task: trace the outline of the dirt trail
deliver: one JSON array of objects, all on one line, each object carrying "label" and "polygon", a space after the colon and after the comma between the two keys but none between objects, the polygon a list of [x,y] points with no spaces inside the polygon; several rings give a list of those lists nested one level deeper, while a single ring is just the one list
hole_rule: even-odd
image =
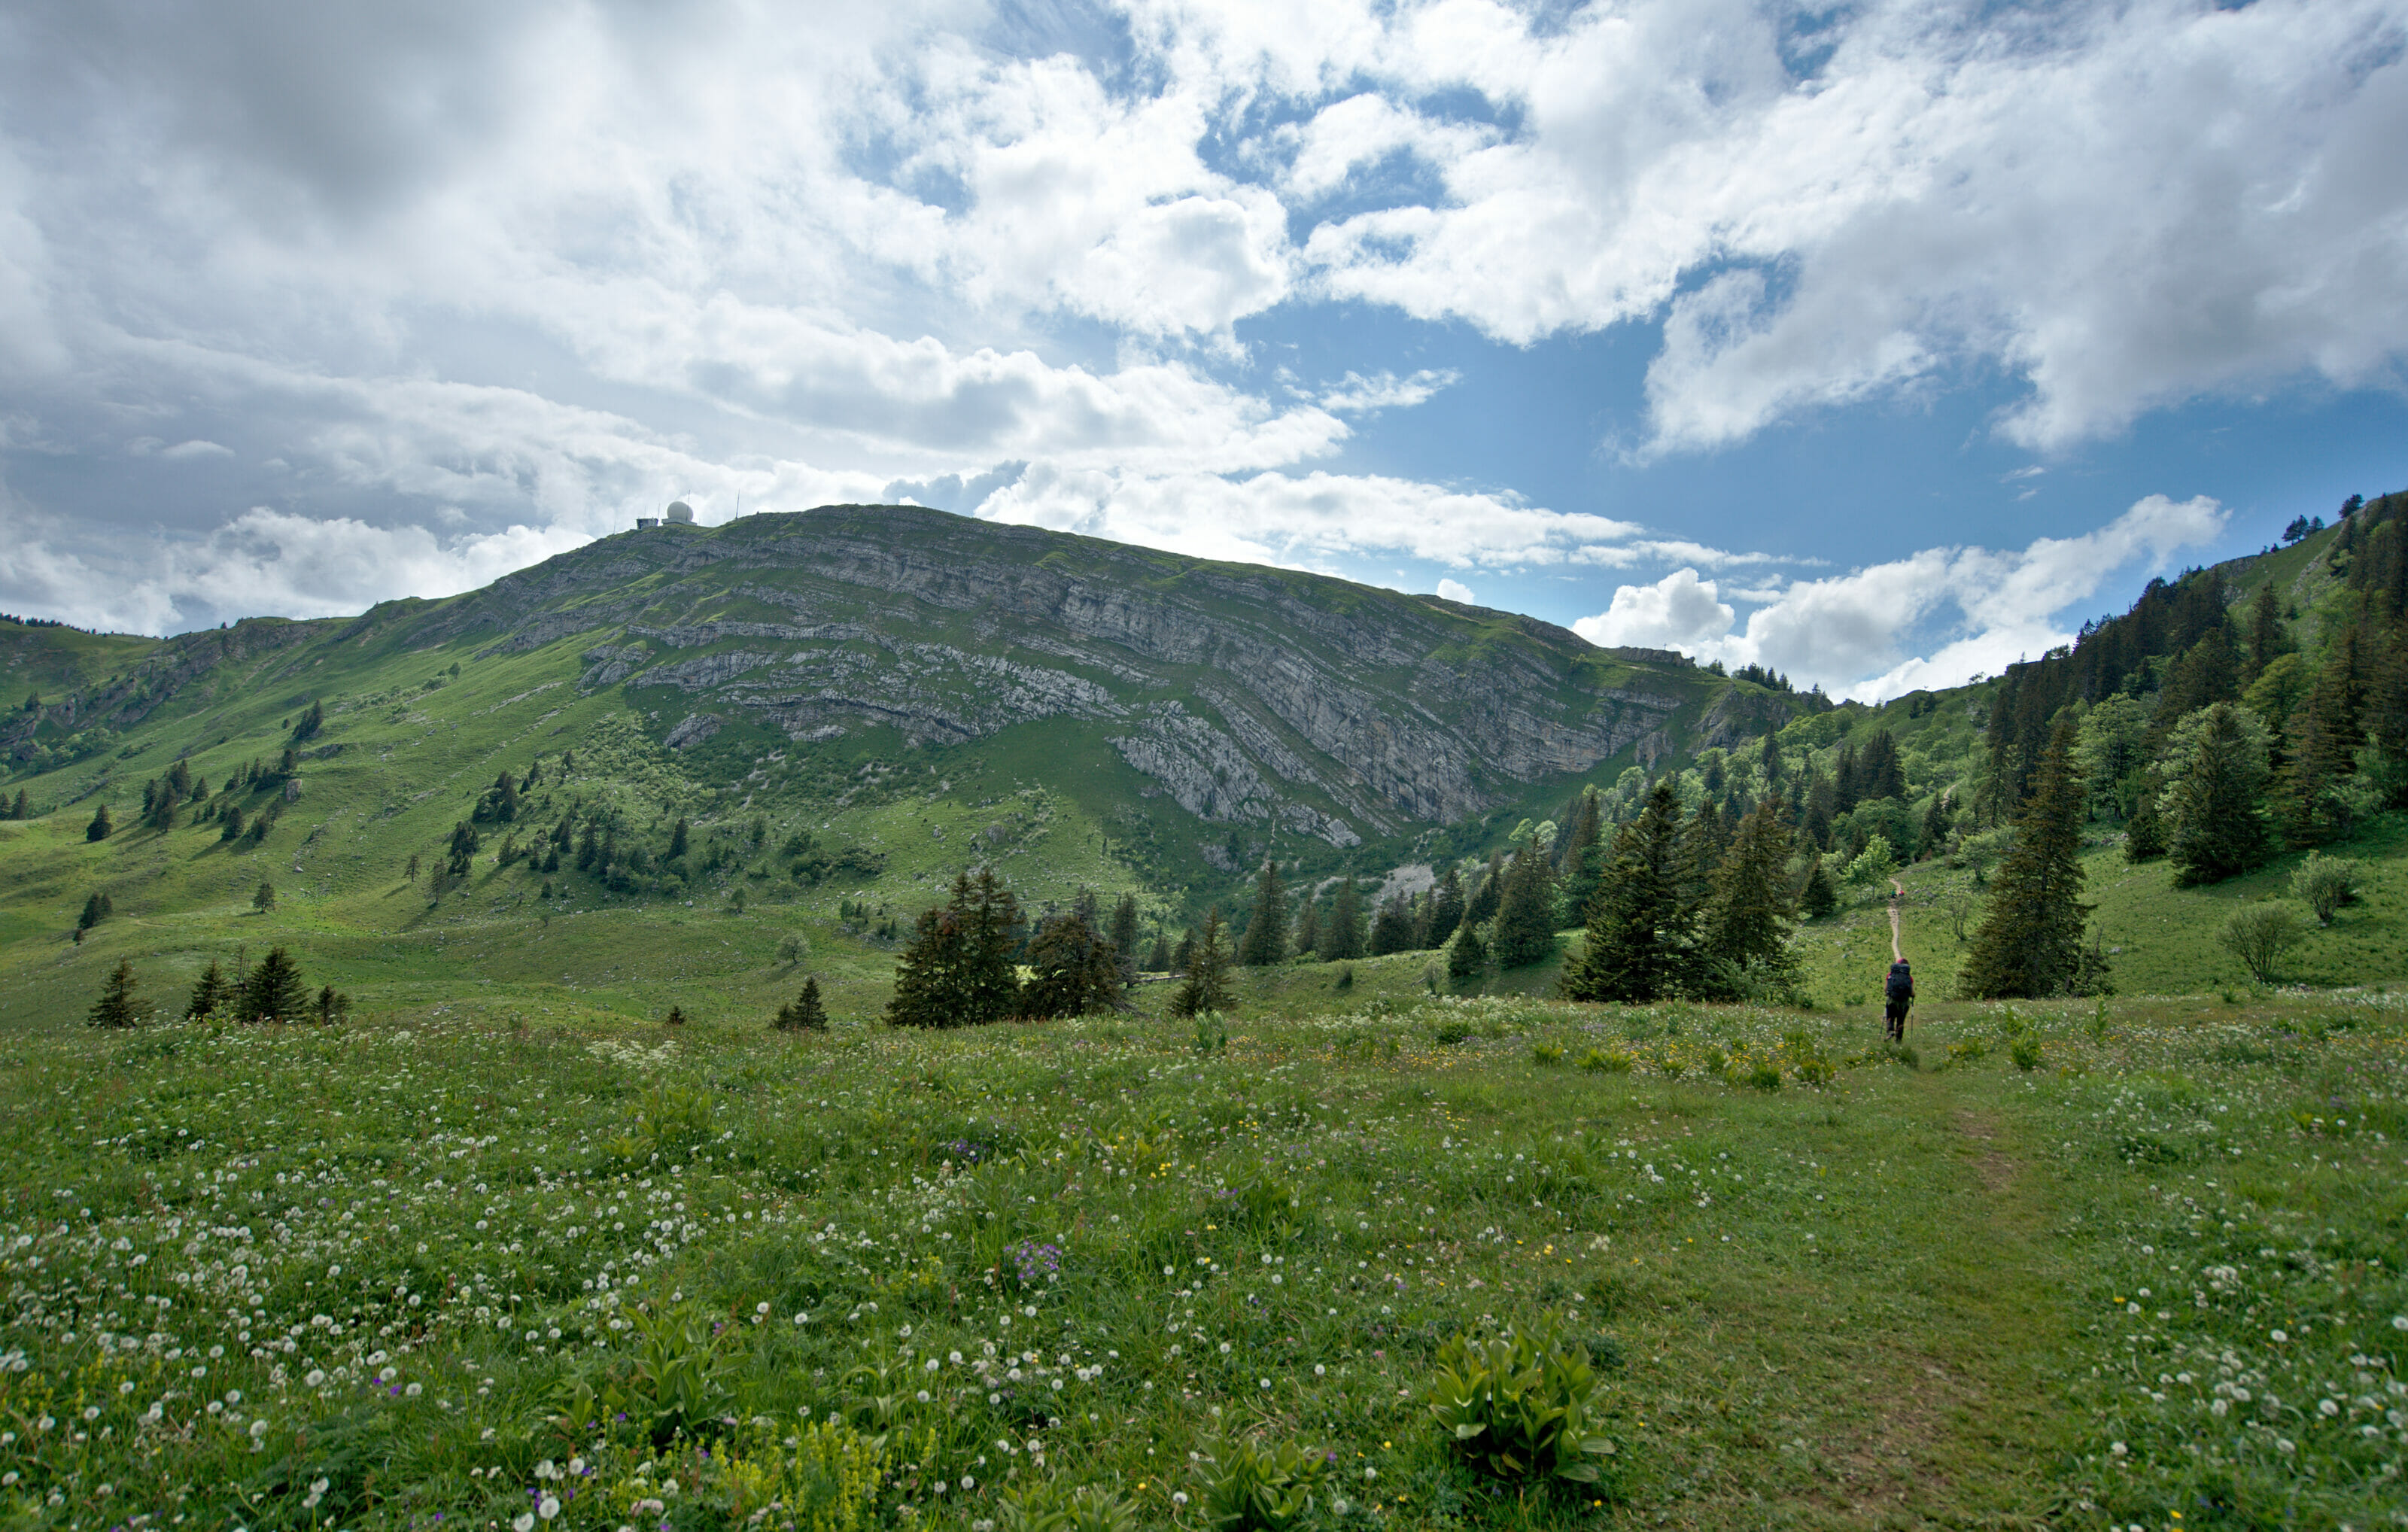
[{"label": "dirt trail", "polygon": [[1893,961],[1903,961],[1900,932],[1903,894],[1902,884],[1892,879],[1893,895],[1888,904],[1888,918],[1892,935]]}]

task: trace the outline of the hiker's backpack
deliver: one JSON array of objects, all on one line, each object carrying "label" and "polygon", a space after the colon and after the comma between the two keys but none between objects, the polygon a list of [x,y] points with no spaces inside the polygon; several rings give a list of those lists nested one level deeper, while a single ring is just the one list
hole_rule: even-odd
[{"label": "hiker's backpack", "polygon": [[1894,965],[1887,973],[1886,987],[1886,996],[1889,1001],[1896,1002],[1911,999],[1913,993],[1913,979],[1908,966],[1902,961]]}]

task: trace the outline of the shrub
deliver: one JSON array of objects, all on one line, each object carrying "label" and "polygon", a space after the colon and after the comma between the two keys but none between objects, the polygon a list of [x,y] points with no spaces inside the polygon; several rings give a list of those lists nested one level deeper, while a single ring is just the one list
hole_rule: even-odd
[{"label": "shrub", "polygon": [[2298,920],[2287,908],[2272,903],[2252,905],[2236,910],[2226,920],[2219,936],[2223,944],[2260,984],[2272,982],[2278,964],[2287,950],[2301,938]]},{"label": "shrub", "polygon": [[1117,1490],[1099,1484],[1085,1485],[1065,1495],[1050,1484],[1036,1484],[999,1499],[995,1525],[1002,1532],[1134,1532],[1140,1525],[1137,1507]]},{"label": "shrub", "polygon": [[1531,1056],[1534,1063],[1543,1067],[1560,1066],[1565,1056],[1566,1051],[1561,1045],[1543,1043],[1532,1044]]},{"label": "shrub", "polygon": [[1756,1061],[1746,1076],[1746,1082],[1753,1087],[1769,1092],[1780,1090],[1783,1082],[1783,1076],[1777,1065],[1768,1059]]},{"label": "shrub", "polygon": [[2294,872],[2290,881],[2291,894],[2309,909],[2320,926],[2329,926],[2339,909],[2355,900],[2363,873],[2362,865],[2353,859],[2330,857],[2318,851],[2312,853]]},{"label": "shrub", "polygon": [[1424,1393],[1426,1403],[1459,1458],[1480,1472],[1502,1479],[1562,1480],[1587,1485],[1598,1484],[1619,1455],[1617,1444],[1598,1429],[1607,1400],[1585,1346],[1563,1339],[1552,1324],[1506,1328],[1485,1341],[1460,1334],[1443,1344],[1437,1356],[1438,1374]]},{"label": "shrub", "polygon": [[1472,1034],[1472,1029],[1469,1024],[1461,1022],[1450,1021],[1440,1024],[1435,1031],[1435,1040],[1440,1046],[1453,1047],[1469,1040]]},{"label": "shrub", "polygon": [[1268,1447],[1242,1440],[1217,1448],[1204,1462],[1204,1489],[1200,1506],[1206,1525],[1219,1532],[1280,1532],[1305,1525],[1314,1515],[1317,1496],[1326,1480],[1334,1454],[1298,1449],[1292,1441]]},{"label": "shrub", "polygon": [[2014,1037],[2009,1051],[2011,1060],[2020,1071],[2030,1072],[2042,1062],[2042,1051],[2038,1038],[2029,1032]]},{"label": "shrub", "polygon": [[1592,1048],[1578,1060],[1578,1067],[1586,1071],[1599,1073],[1628,1074],[1632,1068],[1633,1061],[1630,1055],[1618,1050],[1609,1052]]}]

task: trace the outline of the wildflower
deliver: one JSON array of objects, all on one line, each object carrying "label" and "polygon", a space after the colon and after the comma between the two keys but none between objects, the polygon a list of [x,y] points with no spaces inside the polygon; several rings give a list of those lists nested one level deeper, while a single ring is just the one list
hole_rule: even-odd
[{"label": "wildflower", "polygon": [[552,1521],[558,1516],[562,1509],[562,1503],[556,1496],[547,1494],[540,1502],[538,1508],[538,1514],[546,1522]]},{"label": "wildflower", "polygon": [[536,1519],[532,1512],[523,1512],[510,1523],[513,1532],[532,1532]]}]

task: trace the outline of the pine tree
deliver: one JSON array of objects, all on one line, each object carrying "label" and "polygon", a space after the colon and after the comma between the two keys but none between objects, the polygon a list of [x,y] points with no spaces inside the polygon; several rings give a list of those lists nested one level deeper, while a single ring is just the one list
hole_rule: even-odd
[{"label": "pine tree", "polygon": [[1476,976],[1484,970],[1488,962],[1488,952],[1476,924],[1467,919],[1460,923],[1447,947],[1449,978],[1459,981]]},{"label": "pine tree", "polygon": [[826,1032],[829,1024],[816,977],[807,979],[796,999],[780,1009],[773,1020],[773,1028],[781,1031],[805,1031]]},{"label": "pine tree", "polygon": [[1158,929],[1154,943],[1145,965],[1147,972],[1165,973],[1171,971],[1172,954],[1166,933]]},{"label": "pine tree", "polygon": [[1259,967],[1274,966],[1286,959],[1287,920],[1284,893],[1274,859],[1266,857],[1258,873],[1250,922],[1238,948],[1237,961],[1245,966]]},{"label": "pine tree", "polygon": [[96,842],[104,840],[113,833],[113,825],[108,806],[105,802],[99,806],[85,833],[87,842]]},{"label": "pine tree", "polygon": [[1791,833],[1770,804],[1764,802],[1741,821],[1730,849],[1716,874],[1713,897],[1703,921],[1703,949],[1710,961],[1785,984],[1797,969],[1787,943],[1794,905],[1786,878],[1791,851]]},{"label": "pine tree", "polygon": [[2069,992],[2083,978],[2086,966],[2082,939],[2089,907],[2079,900],[2086,878],[2080,858],[2084,816],[2081,775],[2072,756],[2077,733],[2071,712],[2061,713],[2041,759],[2032,790],[2017,820],[2014,847],[2000,866],[1981,926],[1976,933],[1959,982],[1967,998],[2041,997]]},{"label": "pine tree", "polygon": [[1450,863],[1432,890],[1428,924],[1423,938],[1430,949],[1445,947],[1464,920],[1465,902],[1458,872],[1455,865]]},{"label": "pine tree", "polygon": [[1186,1019],[1206,1011],[1226,1012],[1236,1009],[1236,995],[1228,972],[1228,957],[1222,941],[1222,919],[1217,906],[1209,910],[1203,931],[1192,952],[1186,979],[1172,999],[1172,1014]]},{"label": "pine tree", "polygon": [[1366,938],[1355,881],[1351,871],[1340,879],[1333,909],[1320,934],[1319,954],[1326,962],[1350,961],[1365,955]]},{"label": "pine tree", "polygon": [[2189,713],[2216,703],[2237,701],[2240,694],[2241,664],[2227,623],[2219,619],[2170,669],[2161,692],[2156,718],[2161,734]]},{"label": "pine tree", "polygon": [[218,961],[213,958],[194,984],[184,1015],[187,1020],[202,1020],[231,1005],[236,997],[236,987],[226,979]]},{"label": "pine tree", "polygon": [[990,869],[982,868],[974,881],[967,871],[956,877],[949,905],[923,912],[911,941],[898,957],[895,993],[885,1014],[890,1024],[938,1027],[981,1024],[1008,1019],[1017,1011],[1019,984],[1011,959],[1018,912],[1015,897],[998,883]]},{"label": "pine tree", "polygon": [[1852,812],[1862,795],[1857,766],[1857,751],[1852,742],[1843,742],[1840,747],[1836,760],[1832,784],[1833,794],[1831,811],[1834,818]]},{"label": "pine tree", "polygon": [[1856,770],[1860,801],[1904,797],[1907,790],[1902,761],[1894,737],[1888,729],[1876,729],[1858,758]]},{"label": "pine tree", "polygon": [[330,985],[322,986],[315,1003],[319,1021],[322,1025],[332,1025],[347,1017],[352,1006],[351,998],[346,994],[336,990]]},{"label": "pine tree", "polygon": [[2169,822],[2166,846],[2180,884],[2219,881],[2260,865],[2272,852],[2272,842],[2261,800],[2268,776],[2264,728],[2253,713],[2229,702],[2214,704],[2182,721],[2169,739],[2166,757],[2171,783],[2158,798],[2158,814]]},{"label": "pine tree", "polygon": [[1092,894],[1082,893],[1070,910],[1044,920],[1027,947],[1026,965],[1034,971],[1020,995],[1020,1015],[1036,1020],[1076,1016],[1125,1007],[1122,969],[1118,954],[1096,923],[1096,909]]},{"label": "pine tree", "polygon": [[1936,855],[1945,849],[1953,823],[1953,810],[1949,794],[1943,791],[1935,795],[1923,820],[1916,859],[1921,860]]},{"label": "pine tree", "polygon": [[690,823],[686,816],[680,816],[673,825],[667,853],[668,859],[673,860],[684,857],[688,852],[690,846]]},{"label": "pine tree", "polygon": [[122,959],[105,983],[104,990],[88,1013],[89,1024],[106,1028],[129,1028],[137,1025],[140,1018],[136,1007],[136,981],[129,961]]},{"label": "pine tree", "polygon": [[14,799],[9,817],[13,820],[22,822],[29,820],[32,816],[27,792],[21,789]]},{"label": "pine tree", "polygon": [[275,946],[245,978],[236,1003],[236,1020],[244,1023],[300,1021],[309,1012],[308,994],[294,964],[284,946]]},{"label": "pine tree", "polygon": [[300,744],[315,737],[322,729],[324,719],[322,705],[314,700],[310,707],[294,726],[291,737],[292,744]]},{"label": "pine tree", "polygon": [[246,815],[239,804],[228,801],[222,811],[222,825],[221,833],[221,843],[233,843],[240,838],[246,827]]},{"label": "pine tree", "polygon": [[1185,929],[1180,941],[1173,952],[1169,972],[1183,977],[1189,970],[1196,948],[1197,934],[1194,925]]},{"label": "pine tree", "polygon": [[1687,980],[1692,945],[1693,913],[1682,897],[1684,862],[1679,804],[1669,782],[1658,781],[1641,815],[1618,832],[1599,892],[1590,904],[1583,951],[1567,966],[1561,984],[1566,998],[1582,1001],[1652,1001],[1676,990]]},{"label": "pine tree", "polygon": [[665,1020],[665,1024],[673,1027],[682,1026],[686,1021],[680,1005],[674,1004]]},{"label": "pine tree", "polygon": [[96,891],[88,896],[87,902],[79,917],[77,927],[79,931],[88,931],[97,925],[105,917],[108,912],[104,895]]},{"label": "pine tree", "polygon": [[272,911],[276,908],[277,896],[273,883],[264,879],[255,891],[251,902],[251,907],[255,912],[263,914]]},{"label": "pine tree", "polygon": [[1555,950],[1555,894],[1552,872],[1545,855],[1533,845],[1526,845],[1510,865],[1489,942],[1491,953],[1499,967],[1507,969],[1529,966],[1552,955]]}]

